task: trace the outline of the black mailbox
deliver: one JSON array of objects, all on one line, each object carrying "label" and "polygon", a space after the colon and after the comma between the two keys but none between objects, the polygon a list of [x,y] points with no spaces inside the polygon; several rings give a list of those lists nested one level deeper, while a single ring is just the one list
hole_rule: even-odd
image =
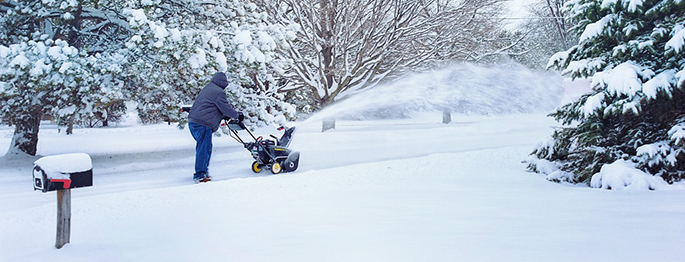
[{"label": "black mailbox", "polygon": [[90,157],[86,154],[70,154],[51,156],[41,158],[34,162],[33,174],[34,190],[39,190],[43,192],[82,187],[88,187],[93,185],[93,180],[92,165]]}]

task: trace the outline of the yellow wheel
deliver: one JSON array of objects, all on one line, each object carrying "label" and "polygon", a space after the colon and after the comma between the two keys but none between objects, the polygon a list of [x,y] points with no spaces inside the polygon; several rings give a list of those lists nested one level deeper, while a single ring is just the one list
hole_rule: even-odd
[{"label": "yellow wheel", "polygon": [[260,173],[262,170],[258,162],[256,160],[254,163],[253,161],[252,167],[252,171],[255,173]]},{"label": "yellow wheel", "polygon": [[282,167],[279,162],[274,162],[271,167],[271,171],[273,174],[277,174],[281,172],[282,171]]}]

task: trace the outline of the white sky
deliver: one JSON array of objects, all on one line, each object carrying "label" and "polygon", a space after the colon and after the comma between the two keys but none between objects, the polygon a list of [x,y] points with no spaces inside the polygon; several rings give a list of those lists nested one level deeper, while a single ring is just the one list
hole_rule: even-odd
[{"label": "white sky", "polygon": [[514,27],[524,21],[524,20],[520,18],[526,18],[528,15],[527,6],[532,3],[541,0],[510,0],[506,5],[510,11],[504,15],[508,18],[514,18],[505,20],[505,22],[509,23],[510,27]]}]

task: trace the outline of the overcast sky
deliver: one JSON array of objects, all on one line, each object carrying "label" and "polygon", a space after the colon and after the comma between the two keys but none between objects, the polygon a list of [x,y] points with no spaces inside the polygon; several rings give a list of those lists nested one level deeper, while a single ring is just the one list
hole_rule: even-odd
[{"label": "overcast sky", "polygon": [[508,23],[513,27],[514,27],[524,21],[523,17],[524,18],[528,17],[527,7],[529,4],[540,0],[511,0],[506,4],[509,8],[509,12],[504,16],[508,19],[504,21]]}]

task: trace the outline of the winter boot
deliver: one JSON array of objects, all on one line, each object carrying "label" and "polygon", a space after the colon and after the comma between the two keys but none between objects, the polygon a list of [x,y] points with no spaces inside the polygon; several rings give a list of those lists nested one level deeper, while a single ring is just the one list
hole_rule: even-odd
[{"label": "winter boot", "polygon": [[194,182],[197,184],[199,183],[203,183],[208,182],[212,180],[211,177],[212,176],[206,175],[205,176],[197,178],[194,178]]}]

